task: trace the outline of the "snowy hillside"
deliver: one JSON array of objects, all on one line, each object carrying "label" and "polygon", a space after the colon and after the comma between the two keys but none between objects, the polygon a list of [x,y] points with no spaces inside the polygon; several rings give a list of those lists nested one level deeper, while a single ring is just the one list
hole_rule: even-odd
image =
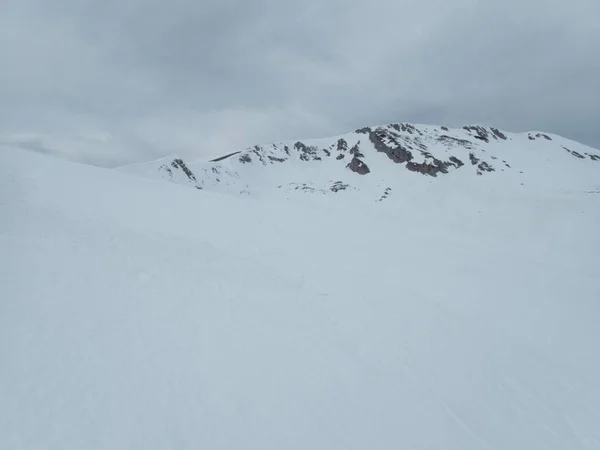
[{"label": "snowy hillside", "polygon": [[401,129],[391,126],[327,140],[259,147],[208,164],[164,160],[108,171],[19,150],[0,148],[0,450],[294,449],[585,450],[600,449],[600,233],[600,162],[593,159],[599,152],[555,136],[541,137],[480,130]]},{"label": "snowy hillside", "polygon": [[505,185],[527,186],[545,189],[588,190],[597,186],[600,161],[600,151],[561,137],[540,132],[512,133],[479,126],[468,126],[458,129],[400,123],[377,127],[366,127],[349,134],[332,138],[278,143],[254,147],[227,155],[209,162],[186,162],[176,157],[119,168],[122,171],[212,190],[237,194],[258,194],[271,193],[276,189],[287,195],[299,192],[311,194],[336,193],[347,190],[360,191],[365,198],[378,201],[388,198],[399,190],[411,189],[435,178],[484,176]]}]

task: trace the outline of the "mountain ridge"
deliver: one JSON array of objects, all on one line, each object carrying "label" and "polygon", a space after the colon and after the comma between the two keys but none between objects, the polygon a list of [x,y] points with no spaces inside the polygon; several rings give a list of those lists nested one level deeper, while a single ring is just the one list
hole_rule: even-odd
[{"label": "mountain ridge", "polygon": [[[240,151],[231,152],[208,161],[187,162],[175,155],[151,162],[120,167],[119,170],[190,186],[200,189],[209,189],[237,194],[249,194],[282,189],[286,191],[321,192],[340,192],[346,186],[361,190],[359,178],[377,180],[378,186],[389,181],[390,189],[406,171],[423,176],[417,183],[459,173],[465,176],[486,176],[503,174],[510,183],[522,184],[540,181],[544,176],[529,177],[524,173],[546,170],[548,178],[567,188],[578,184],[571,175],[576,172],[585,189],[591,189],[600,164],[600,151],[557,135],[540,131],[514,133],[480,125],[469,125],[461,128],[405,123],[393,123],[388,125],[363,127],[349,133],[326,138],[284,141],[252,146]],[[288,166],[287,174],[280,176],[280,170],[263,170],[274,166]],[[313,170],[316,163],[322,166],[318,171]]]}]

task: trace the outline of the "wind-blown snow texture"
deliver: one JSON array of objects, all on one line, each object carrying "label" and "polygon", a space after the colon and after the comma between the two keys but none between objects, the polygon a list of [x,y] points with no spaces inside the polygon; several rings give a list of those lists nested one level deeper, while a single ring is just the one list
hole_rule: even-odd
[{"label": "wind-blown snow texture", "polygon": [[[378,151],[370,131],[299,145],[257,147],[214,163],[175,162],[171,159],[114,170],[94,168],[13,149],[0,148],[0,448],[5,449],[423,449],[598,449],[600,445],[600,372],[598,318],[600,314],[600,162],[591,158],[599,152],[556,136],[500,134],[418,127],[412,133],[385,126],[381,142],[397,152]],[[408,163],[432,165],[438,169],[409,170]],[[123,172],[172,180],[148,179]]]}]

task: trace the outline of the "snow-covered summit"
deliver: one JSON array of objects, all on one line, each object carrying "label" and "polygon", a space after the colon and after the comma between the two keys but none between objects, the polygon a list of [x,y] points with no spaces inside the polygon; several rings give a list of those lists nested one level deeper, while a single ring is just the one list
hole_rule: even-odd
[{"label": "snow-covered summit", "polygon": [[158,177],[177,183],[191,185],[197,188],[244,194],[282,190],[288,194],[292,191],[307,193],[335,193],[346,190],[360,191],[376,200],[386,199],[394,189],[437,178],[452,176],[467,177],[484,176],[502,180],[503,184],[515,186],[531,185],[555,189],[591,189],[597,181],[600,168],[600,151],[559,136],[542,132],[510,133],[495,128],[476,125],[453,129],[443,126],[418,125],[396,123],[383,126],[365,127],[344,135],[327,138],[258,145],[205,162],[187,163],[176,157],[118,169],[146,176]]}]

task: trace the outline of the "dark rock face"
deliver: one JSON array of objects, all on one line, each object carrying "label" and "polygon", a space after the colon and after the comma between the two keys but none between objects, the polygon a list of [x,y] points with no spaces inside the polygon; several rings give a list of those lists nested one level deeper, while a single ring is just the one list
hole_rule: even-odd
[{"label": "dark rock face", "polygon": [[494,128],[490,128],[495,137],[502,140],[507,140],[507,137],[501,132],[498,129]]},{"label": "dark rock face", "polygon": [[348,145],[347,141],[343,139],[339,139],[337,142],[337,151],[340,152],[344,152],[348,150]]},{"label": "dark rock face", "polygon": [[340,160],[345,158],[343,157],[345,157],[343,153],[341,154],[339,154],[336,158],[336,160]]},{"label": "dark rock face", "polygon": [[284,158],[279,158],[268,155],[268,159],[272,162],[277,162],[281,163],[286,161],[286,159]]},{"label": "dark rock face", "polygon": [[370,173],[370,170],[366,164],[356,156],[354,156],[351,161],[346,167],[353,171],[354,172],[363,175]]},{"label": "dark rock face", "polygon": [[369,139],[373,144],[375,148],[378,152],[382,152],[386,154],[390,159],[396,163],[404,163],[409,161],[413,159],[413,156],[411,152],[400,144],[398,143],[398,148],[392,148],[385,144],[382,140],[382,135],[375,132],[369,132]]},{"label": "dark rock face", "polygon": [[528,139],[531,140],[535,140],[539,138],[542,138],[549,141],[553,140],[551,138],[551,137],[543,133],[538,133],[534,135],[530,134],[528,134]]},{"label": "dark rock face", "polygon": [[363,127],[365,128],[357,129],[355,132],[355,133],[360,134],[369,134],[371,132],[371,128],[369,127]]},{"label": "dark rock face", "polygon": [[197,182],[196,178],[192,171],[186,166],[183,160],[179,159],[174,159],[172,163],[171,164],[172,167],[177,169],[178,168],[182,170],[191,181]]},{"label": "dark rock face", "polygon": [[454,163],[455,167],[458,168],[462,167],[464,164],[461,160],[453,156],[452,155],[449,159],[450,162]]},{"label": "dark rock face", "polygon": [[573,151],[564,146],[562,146],[567,152],[576,157],[580,159],[585,159],[585,156],[584,156],[579,153],[575,151]]},{"label": "dark rock face", "polygon": [[391,127],[397,131],[400,132],[405,132],[409,134],[415,134],[422,135],[422,132],[419,130],[413,125],[405,123],[398,123],[396,124],[392,124]]},{"label": "dark rock face", "polygon": [[226,159],[237,154],[242,153],[239,151],[235,152],[234,152],[212,160],[209,162],[218,162]]},{"label": "dark rock face", "polygon": [[591,154],[586,154],[590,157],[589,158],[595,161],[600,161],[600,156]]},{"label": "dark rock face", "polygon": [[364,157],[364,156],[360,150],[360,142],[359,142],[356,144],[351,148],[349,153],[354,156],[357,157]]},{"label": "dark rock face", "polygon": [[244,154],[240,156],[239,159],[240,162],[245,164],[247,163],[251,163],[252,161],[251,157],[247,154]]},{"label": "dark rock face", "polygon": [[387,198],[391,195],[392,189],[389,187],[387,187],[384,192],[384,193],[380,198],[378,201],[382,201]]},{"label": "dark rock face", "polygon": [[350,186],[347,184],[345,184],[341,181],[337,181],[331,186],[330,190],[335,193],[344,190],[345,190]]},{"label": "dark rock face", "polygon": [[426,163],[428,162],[420,163],[408,162],[405,167],[409,170],[431,176],[436,177],[438,173],[448,173],[448,168],[451,164],[434,158],[432,163]]},{"label": "dark rock face", "polygon": [[307,146],[301,142],[296,142],[294,146],[295,149],[300,152],[300,159],[304,161],[317,160],[322,160],[318,155],[318,149],[313,146]]},{"label": "dark rock face", "polygon": [[478,164],[480,160],[472,153],[470,153],[469,156],[470,160],[472,165],[476,165]]},{"label": "dark rock face", "polygon": [[437,138],[439,142],[443,143],[448,147],[463,147],[471,150],[474,146],[472,142],[468,140],[456,138],[446,135],[442,135]]},{"label": "dark rock face", "polygon": [[462,128],[469,132],[473,135],[474,138],[481,140],[487,143],[489,143],[489,135],[488,131],[484,128],[480,126],[466,126]]},{"label": "dark rock face", "polygon": [[478,167],[479,171],[484,172],[494,172],[495,170],[492,166],[485,162],[481,162],[477,167]]}]

